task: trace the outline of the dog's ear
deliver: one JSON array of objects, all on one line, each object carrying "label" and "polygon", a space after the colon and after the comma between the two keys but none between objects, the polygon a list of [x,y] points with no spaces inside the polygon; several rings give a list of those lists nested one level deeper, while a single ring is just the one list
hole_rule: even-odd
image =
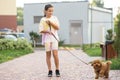
[{"label": "dog's ear", "polygon": [[93,62],[92,61],[88,63],[92,65],[90,66],[93,66]]},{"label": "dog's ear", "polygon": [[90,65],[93,66],[95,64],[93,63]]},{"label": "dog's ear", "polygon": [[90,65],[93,66],[93,64]]}]

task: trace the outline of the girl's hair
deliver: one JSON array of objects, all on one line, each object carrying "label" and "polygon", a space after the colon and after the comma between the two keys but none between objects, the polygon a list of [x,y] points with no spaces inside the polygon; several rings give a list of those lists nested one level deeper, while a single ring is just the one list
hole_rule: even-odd
[{"label": "girl's hair", "polygon": [[[47,4],[48,5],[45,5],[44,9],[46,12],[49,8],[54,7],[50,4]],[[46,14],[44,12],[44,17],[46,17]]]}]

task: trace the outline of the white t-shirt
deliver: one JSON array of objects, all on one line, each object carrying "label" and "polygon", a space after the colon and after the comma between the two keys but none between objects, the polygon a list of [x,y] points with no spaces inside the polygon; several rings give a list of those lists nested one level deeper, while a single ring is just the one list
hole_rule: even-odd
[{"label": "white t-shirt", "polygon": [[[47,31],[51,31],[55,36],[55,37],[52,35],[48,33],[42,33],[42,44],[44,44],[46,42],[56,42],[58,39],[59,41],[59,39],[58,35],[57,30],[55,30],[51,25],[51,30],[50,27],[46,22],[48,20],[49,20],[54,23],[58,25],[59,27],[59,22],[57,18],[58,17],[52,16],[49,18],[43,17],[40,22],[39,27],[39,32],[43,31],[43,30]],[[55,38],[56,36],[57,40]]]}]

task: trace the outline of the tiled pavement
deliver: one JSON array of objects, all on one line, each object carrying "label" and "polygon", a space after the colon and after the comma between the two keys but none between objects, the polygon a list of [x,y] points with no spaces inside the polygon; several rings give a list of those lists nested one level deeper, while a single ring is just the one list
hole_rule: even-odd
[{"label": "tiled pavement", "polygon": [[[93,69],[90,65],[87,65],[83,63],[67,52],[68,51],[63,50],[59,50],[60,65],[61,77],[59,78],[55,77],[55,73],[52,78],[48,78],[47,75],[47,68],[45,58],[45,54],[44,50],[37,49],[34,53],[26,55],[8,62],[0,64],[0,80],[95,80],[94,77],[95,75]],[[75,50],[71,52],[75,53],[73,54],[77,56],[86,62],[88,62],[94,59],[95,59],[88,56],[83,52],[80,50]],[[101,80],[120,80],[120,71],[116,71],[112,70],[110,72],[110,78],[108,79],[98,79]],[[55,70],[54,61],[52,57],[52,65],[53,71]]]}]

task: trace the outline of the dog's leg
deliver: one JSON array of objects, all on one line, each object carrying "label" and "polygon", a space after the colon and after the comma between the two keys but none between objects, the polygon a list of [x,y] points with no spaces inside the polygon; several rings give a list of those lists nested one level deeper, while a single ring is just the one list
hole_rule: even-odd
[{"label": "dog's leg", "polygon": [[109,78],[109,72],[106,72],[105,74],[105,78]]},{"label": "dog's leg", "polygon": [[104,77],[104,72],[105,71],[101,70],[99,75],[100,77]]},{"label": "dog's leg", "polygon": [[99,72],[95,71],[95,75],[96,73],[95,79],[98,79],[99,77]]},{"label": "dog's leg", "polygon": [[99,77],[100,76],[96,75],[95,79],[98,79]]}]

